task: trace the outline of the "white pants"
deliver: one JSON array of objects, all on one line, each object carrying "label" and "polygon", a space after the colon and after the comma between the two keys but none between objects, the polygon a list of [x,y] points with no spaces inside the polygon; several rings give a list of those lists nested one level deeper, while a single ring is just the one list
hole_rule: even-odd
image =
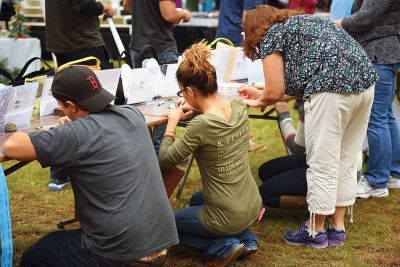
[{"label": "white pants", "polygon": [[374,85],[363,92],[359,94],[318,93],[311,96],[304,104],[305,114],[305,142],[307,154],[307,163],[309,167],[307,171],[307,177],[308,191],[307,196],[308,208],[311,214],[329,215],[335,213],[335,206],[348,206],[354,204],[356,195],[357,181],[356,175],[357,169],[356,165],[357,157],[362,145],[365,136],[374,94]]}]

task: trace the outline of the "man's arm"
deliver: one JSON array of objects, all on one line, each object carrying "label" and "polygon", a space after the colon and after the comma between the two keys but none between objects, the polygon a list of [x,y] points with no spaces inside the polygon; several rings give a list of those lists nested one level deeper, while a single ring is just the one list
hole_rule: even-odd
[{"label": "man's arm", "polygon": [[29,161],[36,160],[37,158],[36,152],[32,143],[27,133],[19,132],[13,134],[9,137],[5,143],[3,148],[3,152],[8,158],[23,161]]},{"label": "man's arm", "polygon": [[132,10],[132,0],[123,0],[123,9],[126,13],[130,14]]},{"label": "man's arm", "polygon": [[181,11],[177,11],[175,1],[165,0],[160,0],[159,2],[160,10],[161,14],[164,19],[165,20],[173,24],[177,24],[181,22],[183,20],[184,22],[188,22],[191,18],[190,13],[189,11],[185,9]]},{"label": "man's arm", "polygon": [[80,0],[79,3],[79,11],[84,14],[86,14],[92,16],[99,16],[103,14],[104,14],[109,17],[113,17],[114,15],[114,11],[111,6],[105,3],[99,2],[95,0]]},{"label": "man's arm", "polygon": [[393,1],[394,0],[382,0],[378,1],[372,0],[364,0],[360,9],[355,13],[348,17],[345,17],[344,19],[336,21],[337,24],[342,27],[346,31],[350,33],[364,32],[371,30],[376,23],[381,20],[384,19],[384,15],[391,6]]}]

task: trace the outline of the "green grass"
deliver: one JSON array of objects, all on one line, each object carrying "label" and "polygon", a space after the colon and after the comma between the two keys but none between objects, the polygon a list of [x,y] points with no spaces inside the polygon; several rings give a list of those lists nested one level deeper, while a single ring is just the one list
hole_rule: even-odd
[{"label": "green grass", "polygon": [[[329,248],[322,250],[289,246],[285,244],[282,237],[284,232],[295,228],[299,222],[305,220],[308,216],[307,211],[295,211],[267,209],[262,221],[254,224],[251,229],[260,237],[259,247],[260,251],[246,260],[236,262],[232,266],[400,266],[400,238],[398,222],[399,214],[400,190],[390,190],[390,197],[382,199],[357,200],[354,209],[354,224],[347,223],[347,230],[348,234],[345,247],[339,248]],[[57,221],[73,218],[74,202],[71,188],[58,192],[48,192],[47,187],[49,175],[49,169],[42,169],[38,163],[34,162],[7,177],[9,189],[13,232],[14,250],[14,262],[16,266],[24,250],[44,235],[55,230]],[[265,161],[286,154],[277,126],[276,121],[251,120],[251,132],[255,134],[255,142],[266,145],[267,149],[263,151],[250,153],[251,169],[257,183],[260,183],[257,174],[258,167]],[[201,256],[189,248],[179,245],[171,249],[167,266],[204,266]],[[198,167],[194,164],[180,201],[174,204],[175,210],[187,206],[190,196],[201,187]],[[3,164],[4,169],[12,163]]]}]

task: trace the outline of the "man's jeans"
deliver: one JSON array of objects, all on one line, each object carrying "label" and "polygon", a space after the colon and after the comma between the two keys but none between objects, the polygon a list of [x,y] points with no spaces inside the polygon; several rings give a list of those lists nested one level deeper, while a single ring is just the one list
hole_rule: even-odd
[{"label": "man's jeans", "polygon": [[392,103],[395,92],[395,80],[396,74],[400,67],[400,63],[394,64],[379,64],[373,63],[379,74],[379,79],[376,84],[373,104],[367,132],[369,148],[369,157],[366,171],[364,175],[371,185],[378,188],[385,188],[390,175],[396,178],[400,178],[400,135],[398,125],[392,113]]},{"label": "man's jeans", "polygon": [[191,204],[202,204],[200,205],[182,209],[175,213],[175,218],[180,241],[181,244],[189,245],[201,253],[205,256],[209,256],[226,257],[239,243],[244,243],[246,249],[254,248],[257,245],[258,237],[250,232],[248,229],[237,235],[227,237],[223,237],[210,233],[206,229],[201,223],[199,219],[200,210],[203,208],[204,200],[203,202],[201,191],[192,196]]},{"label": "man's jeans", "polygon": [[107,259],[97,255],[90,251],[82,242],[81,233],[83,232],[80,230],[64,230],[51,233],[45,236],[36,243],[34,244],[23,253],[20,264],[20,267],[34,266],[57,266],[61,267],[80,266],[91,266],[95,267],[110,266],[124,266],[124,263],[119,261]]}]

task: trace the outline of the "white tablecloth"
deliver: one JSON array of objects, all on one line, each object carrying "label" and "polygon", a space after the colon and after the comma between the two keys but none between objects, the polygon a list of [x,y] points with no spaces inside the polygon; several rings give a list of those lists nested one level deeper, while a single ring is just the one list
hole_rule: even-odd
[{"label": "white tablecloth", "polygon": [[[10,38],[0,38],[0,60],[6,67],[8,71],[12,71],[12,69],[16,68],[21,69],[27,61],[33,57],[41,57],[41,51],[40,40],[37,38],[20,38],[16,39]],[[40,69],[40,62],[41,61],[37,60],[32,63],[25,73],[26,74]]]}]

